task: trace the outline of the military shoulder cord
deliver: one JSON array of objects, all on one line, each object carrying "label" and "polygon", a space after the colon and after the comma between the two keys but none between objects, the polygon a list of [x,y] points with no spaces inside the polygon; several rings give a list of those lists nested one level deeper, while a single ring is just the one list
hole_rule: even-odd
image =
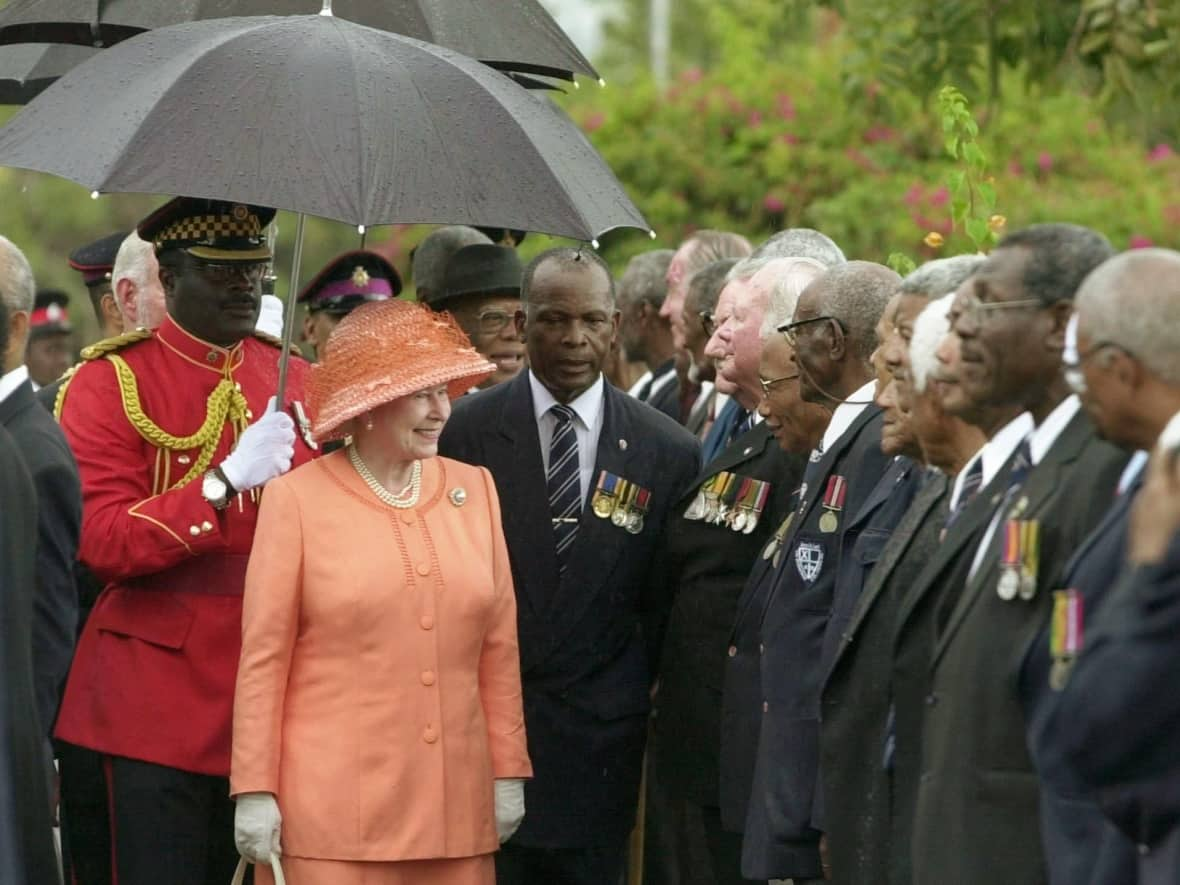
[{"label": "military shoulder cord", "polygon": [[189,436],[179,437],[168,433],[152,421],[143,411],[140,403],[136,378],[130,366],[118,354],[110,353],[105,356],[115,367],[124,411],[130,423],[145,440],[159,448],[178,451],[200,448],[200,453],[191,467],[170,489],[182,488],[204,473],[209,467],[220,440],[223,426],[228,421],[232,423],[236,435],[247,426],[249,409],[245,397],[229,377],[222,378],[207,399],[205,420],[199,429]]}]

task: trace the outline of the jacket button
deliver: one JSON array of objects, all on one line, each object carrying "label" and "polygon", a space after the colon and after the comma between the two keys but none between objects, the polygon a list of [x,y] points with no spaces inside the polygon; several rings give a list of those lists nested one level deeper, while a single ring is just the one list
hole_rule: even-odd
[{"label": "jacket button", "polygon": [[735,657],[737,653],[736,646],[731,645],[728,649],[728,657]]},{"label": "jacket button", "polygon": [[769,708],[768,702],[764,701],[762,705],[762,709],[763,713],[767,713]]},{"label": "jacket button", "polygon": [[761,655],[765,653],[765,648],[764,644],[760,643],[759,646],[759,654]]},{"label": "jacket button", "polygon": [[199,536],[201,533],[200,527],[196,525],[191,525],[189,529],[190,535],[194,537]]},{"label": "jacket button", "polygon": [[421,673],[421,683],[426,686],[431,686],[435,684],[436,678],[434,671],[430,670],[426,670]]},{"label": "jacket button", "polygon": [[429,563],[423,562],[418,564],[416,569],[418,574],[422,576],[426,576],[430,574],[431,568]]},{"label": "jacket button", "polygon": [[425,630],[431,630],[434,625],[434,620],[432,616],[427,614],[420,617],[420,627]]},{"label": "jacket button", "polygon": [[925,697],[925,704],[928,706],[936,706],[939,701],[938,695],[935,693],[931,693]]},{"label": "jacket button", "polygon": [[423,731],[423,739],[426,743],[431,744],[435,743],[438,739],[438,733],[433,727],[428,725]]},{"label": "jacket button", "polygon": [[207,533],[212,532],[214,527],[209,521],[204,521],[201,526],[202,532]]}]

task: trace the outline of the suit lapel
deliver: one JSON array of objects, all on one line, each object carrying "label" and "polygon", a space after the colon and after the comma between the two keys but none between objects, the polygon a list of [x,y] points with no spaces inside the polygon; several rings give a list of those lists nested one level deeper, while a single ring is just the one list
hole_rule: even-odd
[{"label": "suit lapel", "polygon": [[590,486],[590,496],[584,501],[577,536],[573,544],[566,573],[552,599],[550,620],[575,625],[610,575],[628,539],[632,537],[625,529],[616,526],[608,519],[597,517],[589,505],[598,476],[603,470],[620,477],[638,482],[641,476],[648,484],[654,473],[642,452],[644,448],[640,441],[629,438],[618,397],[625,396],[606,384],[604,391],[604,414]]},{"label": "suit lapel", "polygon": [[507,538],[514,539],[529,554],[516,562],[518,569],[526,575],[523,597],[535,614],[540,614],[547,608],[558,571],[547,488],[531,391],[526,372],[521,372],[510,384],[499,426],[495,434],[489,434],[487,445],[487,465],[495,477],[501,477],[501,498],[502,520]]},{"label": "suit lapel", "polygon": [[1059,489],[1063,472],[1079,457],[1091,433],[1090,424],[1080,409],[1050,448],[1041,462],[1031,471],[1023,488],[1016,494],[999,523],[977,572],[967,585],[952,611],[945,628],[937,638],[932,663],[933,667],[977,601],[987,592],[994,592],[999,576],[998,554],[1001,531],[1005,520],[1012,518],[1026,519],[1039,516]]},{"label": "suit lapel", "polygon": [[909,549],[918,529],[930,516],[947,493],[948,479],[941,473],[930,478],[918,493],[895,532],[901,542],[887,544],[880,561],[875,565],[853,612],[847,631],[848,635],[854,635],[877,599],[902,557]]},{"label": "suit lapel", "polygon": [[805,522],[818,502],[822,501],[828,480],[838,460],[852,448],[865,426],[879,414],[880,409],[874,405],[869,405],[862,410],[847,429],[821,458],[815,475],[817,479],[813,487],[806,488],[798,511],[798,516],[793,522],[791,534],[784,545],[789,548],[792,544],[794,536]]},{"label": "suit lapel", "polygon": [[36,405],[36,397],[30,381],[26,379],[9,394],[4,400],[0,401],[0,425],[8,426],[17,415],[31,405]]},{"label": "suit lapel", "polygon": [[891,496],[901,478],[914,465],[906,459],[894,459],[866,498],[862,505],[849,524],[849,528],[857,527],[870,519],[875,510]]}]

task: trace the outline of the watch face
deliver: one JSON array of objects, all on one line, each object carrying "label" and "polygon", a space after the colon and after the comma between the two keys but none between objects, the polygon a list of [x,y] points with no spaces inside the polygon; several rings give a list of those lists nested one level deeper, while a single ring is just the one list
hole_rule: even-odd
[{"label": "watch face", "polygon": [[226,484],[218,477],[214,473],[204,477],[202,485],[202,494],[209,501],[225,499],[227,492]]}]

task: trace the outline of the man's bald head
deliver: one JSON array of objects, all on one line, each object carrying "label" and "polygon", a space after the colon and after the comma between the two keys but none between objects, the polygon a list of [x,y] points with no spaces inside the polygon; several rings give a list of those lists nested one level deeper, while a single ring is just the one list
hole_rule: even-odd
[{"label": "man's bald head", "polygon": [[1087,337],[1092,345],[1099,341],[1117,345],[1133,355],[1147,369],[1169,385],[1180,386],[1180,253],[1165,249],[1144,249],[1121,253],[1098,266],[1084,280],[1074,301],[1079,317],[1079,333]]}]

